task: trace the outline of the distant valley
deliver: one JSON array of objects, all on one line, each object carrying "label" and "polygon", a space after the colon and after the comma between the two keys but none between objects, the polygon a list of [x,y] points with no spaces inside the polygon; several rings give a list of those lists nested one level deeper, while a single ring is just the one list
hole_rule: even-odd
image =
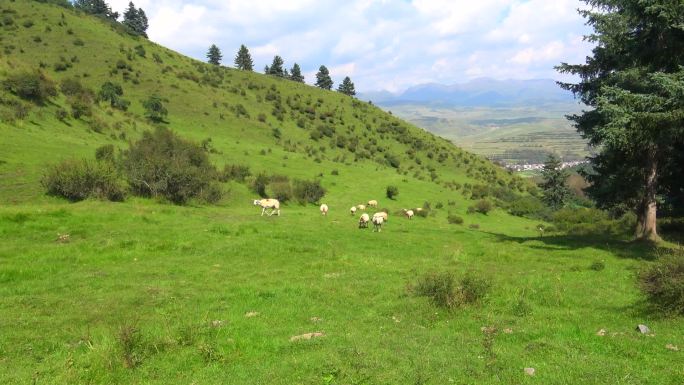
[{"label": "distant valley", "polygon": [[561,90],[552,79],[519,80],[497,80],[482,78],[465,83],[448,86],[434,83],[415,86],[397,94],[384,91],[367,93],[359,96],[365,100],[369,100],[394,114],[438,135],[446,138],[469,150],[507,164],[528,164],[542,162],[551,151],[557,153],[566,161],[575,161],[583,159],[591,152],[586,143],[569,123],[564,116],[581,111],[581,106],[568,91]]}]

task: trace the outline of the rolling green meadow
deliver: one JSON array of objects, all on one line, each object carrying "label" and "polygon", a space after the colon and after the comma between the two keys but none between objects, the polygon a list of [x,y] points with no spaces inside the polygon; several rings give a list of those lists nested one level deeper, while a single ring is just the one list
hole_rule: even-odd
[{"label": "rolling green meadow", "polygon": [[[73,78],[95,93],[105,81],[118,81],[130,105],[126,112],[91,99],[89,114],[73,117],[74,99],[60,90],[44,102],[25,101],[0,86],[0,384],[681,384],[684,380],[684,322],[652,311],[637,286],[636,273],[653,262],[659,252],[647,245],[604,234],[577,236],[538,233],[539,221],[510,215],[500,207],[486,214],[467,212],[472,201],[465,185],[488,184],[526,195],[529,182],[365,102],[284,79],[197,62],[91,16],[34,0],[0,1],[0,82],[17,73],[39,71],[58,86]],[[46,194],[40,180],[48,167],[65,159],[92,159],[98,147],[110,144],[120,151],[159,124],[203,146],[216,166],[246,164],[252,172],[318,180],[327,192],[320,202],[330,205],[329,215],[321,216],[318,205],[289,202],[281,207],[282,216],[260,216],[261,209],[251,204],[258,196],[247,183],[222,182],[223,197],[213,205],[194,200],[179,206],[163,200],[129,196],[121,203],[87,199],[76,203]],[[417,293],[417,285],[426,274],[442,273],[486,279],[491,289],[476,303],[444,309]],[[374,198],[390,214],[381,232],[358,228],[358,214],[351,215],[348,208]],[[146,120],[142,100],[160,94],[169,113],[162,124]],[[431,206],[427,217],[402,218],[401,209],[425,206]],[[392,201],[384,195],[389,184],[400,192]],[[647,324],[652,333],[636,333],[637,324]],[[450,224],[448,215],[463,217],[463,224]],[[524,368],[535,368],[534,376],[525,375]],[[312,338],[291,338],[317,332]]]}]

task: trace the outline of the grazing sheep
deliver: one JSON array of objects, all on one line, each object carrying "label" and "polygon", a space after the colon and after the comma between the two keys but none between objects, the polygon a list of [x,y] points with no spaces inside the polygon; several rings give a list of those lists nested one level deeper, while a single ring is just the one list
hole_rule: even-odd
[{"label": "grazing sheep", "polygon": [[364,211],[366,210],[366,206],[362,204],[360,204],[356,206],[359,210]]},{"label": "grazing sheep", "polygon": [[423,208],[422,207],[419,207],[415,209],[417,211],[415,212],[419,212],[423,211]]},{"label": "grazing sheep", "polygon": [[359,228],[368,228],[368,224],[370,221],[369,215],[366,213],[364,213],[360,216],[359,221]]},{"label": "grazing sheep", "polygon": [[378,201],[376,200],[369,200],[367,203],[368,206],[371,207],[377,207],[378,205]]},{"label": "grazing sheep", "polygon": [[326,216],[328,212],[328,208],[329,209],[327,204],[322,204],[320,207],[321,214],[324,216]]},{"label": "grazing sheep", "polygon": [[353,206],[352,208],[351,206],[350,213],[352,216],[355,215],[356,211],[357,211],[357,207],[355,206]]},{"label": "grazing sheep", "polygon": [[373,213],[373,218],[378,217],[382,217],[384,222],[388,222],[388,213],[383,211],[381,211],[374,214]]},{"label": "grazing sheep", "polygon": [[372,219],[372,221],[374,225],[374,231],[380,232],[384,221],[384,217],[382,216],[376,216],[374,215]]},{"label": "grazing sheep", "polygon": [[280,217],[280,208],[279,210],[280,204],[277,199],[260,199],[258,200],[253,200],[253,205],[262,207],[262,211],[261,216],[263,216],[267,209],[272,210],[268,213],[269,217],[275,213]]},{"label": "grazing sheep", "polygon": [[413,210],[409,210],[403,209],[404,213],[409,220],[414,216],[414,212]]}]

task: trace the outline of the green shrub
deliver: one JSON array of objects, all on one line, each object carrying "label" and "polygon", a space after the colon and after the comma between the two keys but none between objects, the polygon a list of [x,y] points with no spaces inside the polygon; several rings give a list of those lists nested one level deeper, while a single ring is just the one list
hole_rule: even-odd
[{"label": "green shrub", "polygon": [[251,172],[249,166],[243,165],[225,165],[223,170],[218,177],[221,182],[226,182],[230,180],[234,180],[238,182],[244,182],[247,177],[251,176]]},{"label": "green shrub", "polygon": [[34,72],[24,72],[12,74],[2,81],[2,86],[5,90],[14,94],[23,99],[31,101],[37,104],[44,104],[48,99],[57,95],[57,89],[53,81],[49,79],[41,72],[36,71]]},{"label": "green shrub", "polygon": [[487,214],[493,209],[493,205],[492,202],[486,199],[481,199],[475,203],[474,208],[476,212],[481,213],[486,215]]},{"label": "green shrub", "polygon": [[318,203],[323,196],[325,195],[326,191],[321,185],[319,180],[295,180],[294,183],[293,192],[295,197],[300,204],[311,203]]},{"label": "green shrub", "polygon": [[96,160],[101,161],[103,161],[114,162],[115,158],[114,153],[114,147],[112,144],[109,144],[98,147],[95,152],[95,156]]},{"label": "green shrub", "polygon": [[210,163],[207,153],[197,144],[181,138],[171,131],[165,128],[157,128],[154,132],[145,131],[140,140],[131,144],[129,149],[123,153],[122,165],[134,193],[138,195],[152,197],[163,197],[176,204],[183,204],[192,198],[198,197],[216,178],[217,172],[214,166]]},{"label": "green shrub", "polygon": [[564,232],[574,235],[589,235],[596,234],[623,235],[631,233],[636,223],[636,217],[633,213],[629,212],[625,214],[620,218],[616,220],[610,218],[607,212],[594,208],[581,208],[564,208],[555,212],[552,217],[552,221],[558,231]]},{"label": "green shrub", "polygon": [[459,296],[461,303],[468,304],[472,304],[482,302],[490,291],[491,285],[487,279],[471,274],[466,274],[461,280],[459,286]]},{"label": "green shrub", "polygon": [[258,194],[262,198],[267,198],[266,188],[269,182],[269,177],[263,173],[259,173],[254,179],[251,184],[252,190]]},{"label": "green shrub", "polygon": [[156,95],[152,95],[142,103],[145,110],[145,114],[147,118],[154,122],[163,122],[165,117],[168,115],[168,111],[164,106],[162,98]]},{"label": "green shrub", "polygon": [[652,265],[645,268],[640,272],[638,280],[640,288],[646,296],[650,304],[659,311],[671,314],[684,315],[684,250],[680,250],[667,252],[663,255]]},{"label": "green shrub", "polygon": [[464,223],[464,219],[461,217],[457,215],[453,214],[449,214],[447,218],[449,224],[462,224]]},{"label": "green shrub", "polygon": [[122,201],[125,197],[125,189],[115,168],[111,163],[103,162],[92,162],[85,160],[66,160],[58,164],[49,167],[43,176],[41,183],[49,195],[60,196],[73,201],[78,201],[90,198],[105,199],[113,201]]},{"label": "green shrub", "polygon": [[268,184],[267,189],[268,196],[272,198],[278,199],[281,203],[285,203],[292,199],[293,195],[293,189],[288,179],[286,178],[278,178],[272,181]]},{"label": "green shrub", "polygon": [[387,198],[392,199],[393,199],[399,194],[399,190],[398,187],[392,185],[388,185],[386,189],[386,194]]}]

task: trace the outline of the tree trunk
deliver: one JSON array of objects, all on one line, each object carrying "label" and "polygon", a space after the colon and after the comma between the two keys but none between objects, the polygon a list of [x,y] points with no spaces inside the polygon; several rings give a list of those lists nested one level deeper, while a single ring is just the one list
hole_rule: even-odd
[{"label": "tree trunk", "polygon": [[660,239],[657,233],[656,225],[657,209],[656,195],[657,187],[657,168],[656,151],[652,150],[648,153],[647,166],[647,170],[645,190],[643,198],[637,209],[637,225],[635,235],[636,239],[640,240],[659,241]]}]

